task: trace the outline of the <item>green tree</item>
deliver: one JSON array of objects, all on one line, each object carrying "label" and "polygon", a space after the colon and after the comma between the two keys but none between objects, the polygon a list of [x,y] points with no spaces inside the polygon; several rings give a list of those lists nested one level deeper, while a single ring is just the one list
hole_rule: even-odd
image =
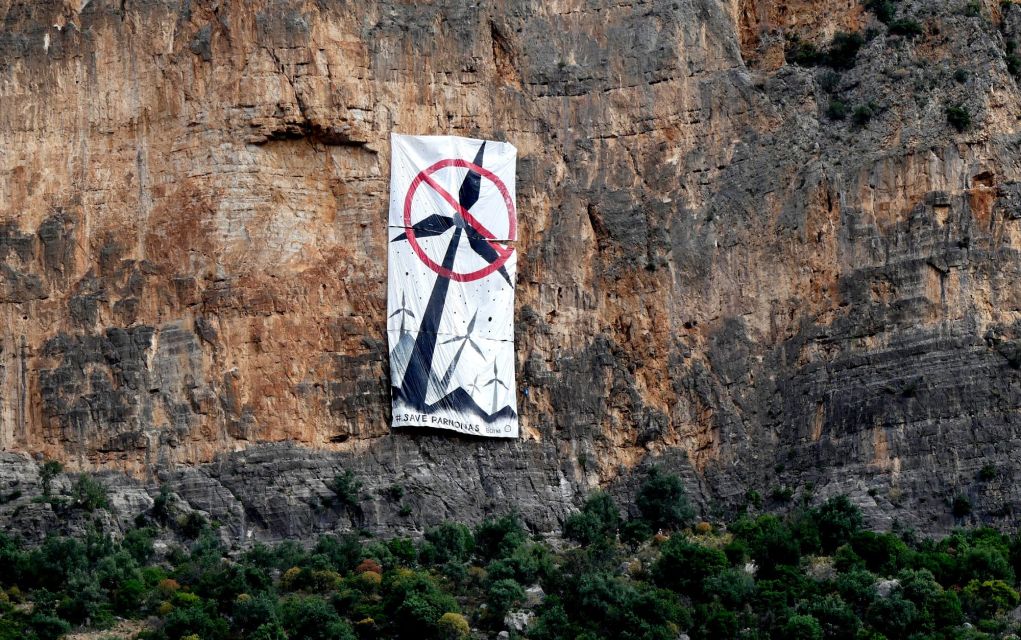
[{"label": "green tree", "polygon": [[460,613],[448,612],[442,615],[437,624],[439,630],[440,636],[443,640],[459,640],[466,638],[470,635],[470,627],[467,621]]},{"label": "green tree", "polygon": [[758,565],[763,575],[772,575],[777,567],[783,565],[795,565],[799,562],[801,555],[800,543],[798,537],[784,521],[772,514],[765,514],[753,520],[743,518],[734,523],[731,529],[737,538],[745,542],[749,553]]},{"label": "green tree", "polygon": [[525,543],[527,539],[527,535],[516,514],[512,513],[496,518],[488,518],[479,524],[474,531],[474,535],[476,546],[476,552],[482,559],[487,560],[508,556],[518,547]]},{"label": "green tree", "polygon": [[79,475],[77,481],[72,485],[71,492],[71,503],[73,507],[79,508],[90,512],[99,509],[105,509],[109,507],[109,502],[106,489],[99,481],[83,473]]},{"label": "green tree", "polygon": [[822,640],[823,636],[823,631],[819,621],[814,617],[810,615],[792,615],[787,621],[784,627],[783,637],[787,640]]},{"label": "green tree", "polygon": [[435,638],[438,634],[437,622],[445,612],[461,612],[457,602],[451,595],[442,591],[436,583],[425,573],[408,571],[404,571],[388,577],[384,582],[384,609],[395,630],[400,637]]},{"label": "green tree", "polygon": [[319,596],[293,596],[284,601],[280,609],[280,615],[283,628],[287,631],[289,638],[307,640],[357,640],[349,624],[341,618],[333,607]]},{"label": "green tree", "polygon": [[653,567],[652,574],[657,585],[690,595],[694,598],[704,596],[705,592],[704,584],[707,579],[723,571],[728,565],[726,556],[721,551],[692,543],[679,536],[674,536],[663,546],[661,556]]},{"label": "green tree", "polygon": [[811,514],[816,523],[823,551],[830,553],[850,540],[852,536],[862,530],[863,522],[862,511],[843,494],[828,500]]},{"label": "green tree", "polygon": [[511,609],[523,602],[525,598],[525,590],[513,579],[506,578],[494,581],[489,587],[487,601],[493,614],[500,619]]},{"label": "green tree", "polygon": [[565,536],[584,545],[592,544],[612,540],[616,534],[621,522],[620,512],[610,496],[604,492],[598,491],[588,497],[580,511],[568,517],[564,526],[564,532]]},{"label": "green tree", "polygon": [[893,592],[888,597],[875,599],[866,611],[866,619],[871,626],[879,631],[889,638],[898,638],[907,637],[908,633],[916,619],[917,609],[915,604]]},{"label": "green tree", "polygon": [[854,640],[860,627],[860,621],[854,610],[837,595],[831,594],[821,598],[815,599],[808,604],[805,611],[819,622],[823,637],[829,640]]},{"label": "green tree", "polygon": [[63,466],[59,461],[53,460],[47,460],[40,466],[40,476],[42,487],[42,495],[47,497],[51,495],[52,485],[52,480],[63,471]]},{"label": "green tree", "polygon": [[868,569],[874,572],[887,575],[894,573],[902,566],[909,553],[907,545],[895,535],[886,533],[876,533],[869,531],[861,531],[853,536],[850,543],[855,553],[864,560]]},{"label": "green tree", "polygon": [[650,468],[647,476],[639,488],[635,502],[643,518],[655,529],[675,529],[688,525],[694,517],[694,511],[689,503],[680,478],[675,475],[664,473],[656,466]]},{"label": "green tree", "polygon": [[428,564],[443,564],[449,562],[466,562],[471,556],[475,546],[475,541],[470,529],[462,524],[446,522],[425,532],[425,542],[420,549],[419,556],[421,562]]},{"label": "green tree", "polygon": [[346,507],[356,507],[360,500],[360,492],[362,487],[362,483],[352,471],[348,469],[341,474],[335,475],[329,486],[335,495],[339,503]]},{"label": "green tree", "polygon": [[1021,601],[1018,592],[1005,582],[1001,580],[971,580],[961,592],[964,609],[977,619],[995,617],[1015,608]]}]

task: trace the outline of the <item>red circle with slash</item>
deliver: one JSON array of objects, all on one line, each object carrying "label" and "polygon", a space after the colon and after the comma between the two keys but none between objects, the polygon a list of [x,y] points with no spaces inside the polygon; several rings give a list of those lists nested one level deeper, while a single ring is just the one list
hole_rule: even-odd
[{"label": "red circle with slash", "polygon": [[[494,184],[502,196],[507,209],[509,228],[508,237],[513,240],[516,236],[516,213],[513,200],[507,188],[501,179],[491,171],[467,161],[459,159],[443,159],[420,172],[413,180],[408,190],[404,203],[403,218],[409,244],[418,257],[431,269],[441,276],[457,281],[466,282],[481,279],[502,267],[515,251],[495,243],[495,236],[479,221],[460,205],[456,199],[432,179],[431,174],[448,167],[465,168],[477,173]],[[417,189],[424,183],[435,190],[472,228],[490,242],[499,257],[483,268],[467,273],[460,273],[446,268],[432,260],[419,244],[412,227],[411,218],[412,202]]]}]

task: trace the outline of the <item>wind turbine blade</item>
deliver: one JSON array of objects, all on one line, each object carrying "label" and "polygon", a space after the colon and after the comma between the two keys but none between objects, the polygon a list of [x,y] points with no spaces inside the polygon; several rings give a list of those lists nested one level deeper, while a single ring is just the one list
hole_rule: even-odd
[{"label": "wind turbine blade", "polygon": [[[492,245],[490,241],[477,232],[472,226],[468,225],[464,228],[468,236],[469,244],[474,252],[489,263],[491,264],[500,256]],[[501,266],[498,271],[512,287],[513,283],[505,267]]]},{"label": "wind turbine blade", "polygon": [[500,257],[496,250],[485,237],[484,237],[468,224],[465,228],[468,237],[469,243],[473,251],[490,264]]},{"label": "wind turbine blade", "polygon": [[[464,180],[460,188],[458,198],[461,205],[464,209],[469,210],[478,201],[480,192],[481,182],[481,175],[474,171],[469,171]],[[473,163],[478,166],[482,166],[485,145],[485,141],[479,148]]]},{"label": "wind turbine blade", "polygon": [[464,339],[463,337],[459,336],[441,342],[441,344],[446,344],[459,341]]},{"label": "wind turbine blade", "polygon": [[416,237],[428,237],[440,235],[450,229],[453,224],[452,218],[442,216],[434,214],[425,218],[412,226],[415,232]]},{"label": "wind turbine blade", "polygon": [[475,342],[475,341],[468,337],[468,341],[470,345],[480,356],[485,357],[485,355],[481,349]]},{"label": "wind turbine blade", "polygon": [[466,336],[471,334],[470,333],[472,332],[477,316],[477,310],[473,315],[468,325],[466,333]]}]

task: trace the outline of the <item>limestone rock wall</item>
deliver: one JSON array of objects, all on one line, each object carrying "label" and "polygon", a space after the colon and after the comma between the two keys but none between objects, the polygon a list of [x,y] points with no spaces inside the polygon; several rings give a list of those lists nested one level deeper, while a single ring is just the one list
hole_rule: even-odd
[{"label": "limestone rock wall", "polygon": [[[602,484],[626,496],[636,469],[659,461],[684,474],[693,495],[706,509],[741,504],[750,488],[767,496],[783,486],[814,497],[849,492],[880,526],[895,518],[926,529],[950,527],[949,498],[968,494],[979,518],[1007,524],[1021,500],[1015,481],[1021,449],[1021,171],[1018,140],[1021,95],[1006,63],[1021,32],[1021,5],[903,0],[897,10],[923,26],[919,37],[896,36],[855,0],[484,1],[460,2],[221,0],[0,0],[0,451],[0,483],[35,487],[33,455],[108,474],[127,496],[169,481],[188,503],[233,524],[238,534],[302,535],[343,525],[405,531],[445,517],[475,518],[516,504],[534,527],[549,531],[584,493]],[[394,131],[508,139],[519,148],[518,198],[521,238],[516,318],[522,441],[503,443],[388,432],[388,380],[384,327],[388,135]],[[841,30],[868,33],[853,69],[838,72],[787,64],[783,45],[794,36],[822,47]],[[329,477],[351,467],[366,481],[366,501],[357,517],[315,511]],[[378,493],[395,482],[414,490],[413,514],[402,515]],[[860,125],[828,113],[831,100],[870,107],[871,121]],[[945,109],[965,105],[972,125],[961,133],[948,124]]]}]

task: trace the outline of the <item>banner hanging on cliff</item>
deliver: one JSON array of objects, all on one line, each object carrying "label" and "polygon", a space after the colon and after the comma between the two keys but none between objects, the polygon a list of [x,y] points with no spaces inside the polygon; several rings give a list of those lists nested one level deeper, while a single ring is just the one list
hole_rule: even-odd
[{"label": "banner hanging on cliff", "polygon": [[391,187],[388,230],[389,250],[388,321],[393,412],[392,426],[442,428],[481,436],[518,437],[513,326],[517,225],[515,205],[515,178],[516,148],[507,143],[446,136],[407,136],[393,134],[392,138]]}]

